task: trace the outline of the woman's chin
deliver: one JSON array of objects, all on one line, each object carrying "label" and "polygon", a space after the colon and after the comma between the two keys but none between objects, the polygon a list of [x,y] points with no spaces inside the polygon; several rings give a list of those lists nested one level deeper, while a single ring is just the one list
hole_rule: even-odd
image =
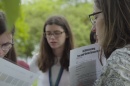
[{"label": "woman's chin", "polygon": [[53,46],[55,45],[51,46],[52,49],[56,49],[57,47],[58,46]]},{"label": "woman's chin", "polygon": [[101,41],[96,42],[101,46],[102,46],[102,45]]}]

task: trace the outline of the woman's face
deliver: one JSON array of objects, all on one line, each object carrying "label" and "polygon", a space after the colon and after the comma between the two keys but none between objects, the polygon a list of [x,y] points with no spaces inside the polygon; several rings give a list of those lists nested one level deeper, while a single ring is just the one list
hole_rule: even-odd
[{"label": "woman's face", "polygon": [[0,35],[0,57],[4,57],[8,52],[9,50],[12,46],[12,35],[9,33],[6,32]]},{"label": "woman's face", "polygon": [[52,25],[47,25],[45,29],[45,32],[47,40],[48,43],[53,50],[57,49],[64,48],[64,45],[67,37],[65,32],[63,28],[60,26],[54,24]]},{"label": "woman's face", "polygon": [[[105,27],[104,18],[103,14],[101,13],[94,15],[95,19],[95,26],[94,24],[95,27],[96,35],[98,42],[99,45],[102,45],[103,35]],[[100,8],[99,10],[94,4],[94,13],[101,12]]]}]

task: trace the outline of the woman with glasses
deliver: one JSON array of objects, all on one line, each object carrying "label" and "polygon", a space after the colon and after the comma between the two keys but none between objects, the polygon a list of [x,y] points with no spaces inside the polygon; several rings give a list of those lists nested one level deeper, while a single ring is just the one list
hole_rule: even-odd
[{"label": "woman with glasses", "polygon": [[16,55],[15,50],[13,46],[13,38],[14,30],[13,28],[12,32],[10,32],[6,31],[6,27],[7,29],[6,24],[6,20],[4,12],[0,11],[0,33],[1,31],[0,38],[0,57],[4,58],[11,61],[11,62],[16,63]]},{"label": "woman with glasses", "polygon": [[[12,35],[10,32],[4,32],[4,33],[0,35],[0,57],[7,58],[7,60],[11,60],[12,62],[16,62],[16,54],[13,46]],[[1,26],[1,25],[0,24],[0,26]]]},{"label": "woman with glasses", "polygon": [[[94,5],[94,13],[89,15],[89,16],[91,19],[92,24],[96,27],[95,29],[99,45],[101,46],[102,50],[104,53],[107,60],[107,62],[105,66],[103,68],[101,76],[97,79],[94,85],[95,86],[130,86],[130,0],[94,0],[95,4]],[[91,17],[94,16],[94,19]],[[101,56],[100,59],[102,59]]]},{"label": "woman with glasses", "polygon": [[28,64],[21,60],[19,60],[17,61],[16,53],[15,50],[13,42],[14,28],[13,28],[11,32],[5,30],[7,29],[6,24],[5,14],[1,11],[0,12],[0,31],[2,31],[2,33],[0,35],[0,58],[3,58],[9,61],[22,67],[28,70],[29,70],[29,68]]},{"label": "woman with glasses", "polygon": [[30,70],[34,72],[39,72],[40,74],[40,76],[38,82],[38,86],[69,86],[69,74],[68,70],[69,64],[69,60],[70,50],[73,49],[74,46],[73,41],[72,32],[70,27],[67,21],[64,17],[60,16],[53,16],[49,18],[48,19],[45,23],[43,27],[43,35],[41,41],[40,50],[38,54],[33,56],[33,59],[31,63],[30,64]]}]

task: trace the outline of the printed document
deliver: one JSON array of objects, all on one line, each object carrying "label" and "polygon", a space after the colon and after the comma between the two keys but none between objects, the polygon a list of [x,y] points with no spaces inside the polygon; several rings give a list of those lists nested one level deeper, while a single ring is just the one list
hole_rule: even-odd
[{"label": "printed document", "polygon": [[5,60],[5,59],[0,58],[0,86],[31,86],[33,82],[33,81],[39,76],[21,67],[19,67],[19,66],[14,64],[10,62]]},{"label": "printed document", "polygon": [[70,81],[71,85],[69,86],[93,86],[95,80],[100,76],[101,72],[102,66],[99,60],[99,50],[100,52],[99,48],[100,48],[98,44],[91,44],[93,45],[85,46],[71,50],[70,53],[70,64],[69,68],[70,76]]}]

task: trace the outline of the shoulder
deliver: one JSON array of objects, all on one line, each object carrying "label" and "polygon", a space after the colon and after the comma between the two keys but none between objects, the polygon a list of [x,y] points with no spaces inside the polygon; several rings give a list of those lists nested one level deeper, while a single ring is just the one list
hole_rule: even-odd
[{"label": "shoulder", "polygon": [[94,86],[104,86],[106,85],[117,86],[121,85],[119,86],[130,86],[127,84],[130,84],[129,79],[130,81],[130,74],[129,76],[130,68],[130,48],[128,47],[122,47],[124,48],[117,49],[113,52],[107,60],[107,64],[103,67],[102,73],[100,77],[96,82]]},{"label": "shoulder", "polygon": [[130,47],[122,47],[124,48],[117,49],[112,53],[107,61],[108,63],[111,62],[109,63],[113,62],[111,63],[116,62],[122,62],[126,61],[126,63],[129,63],[130,59]]},{"label": "shoulder", "polygon": [[130,70],[130,47],[125,47],[118,49],[113,52],[107,60],[107,66],[112,67],[110,68],[117,69],[115,68],[120,69],[121,69],[121,67],[125,68],[129,70]]},{"label": "shoulder", "polygon": [[30,69],[28,64],[25,62],[21,60],[19,60],[17,61],[17,65],[18,65],[28,70]]},{"label": "shoulder", "polygon": [[32,56],[32,59],[37,59],[39,55],[40,54],[36,54]]},{"label": "shoulder", "polygon": [[36,54],[34,55],[33,55],[30,62],[29,61],[29,65],[36,64],[38,63],[38,56],[40,55]]},{"label": "shoulder", "polygon": [[29,64],[30,68],[30,71],[35,72],[37,72],[39,70],[38,65],[38,54],[35,54],[32,58]]},{"label": "shoulder", "polygon": [[32,56],[31,62],[36,62],[36,64],[38,60],[38,56],[40,55],[36,54]]}]

